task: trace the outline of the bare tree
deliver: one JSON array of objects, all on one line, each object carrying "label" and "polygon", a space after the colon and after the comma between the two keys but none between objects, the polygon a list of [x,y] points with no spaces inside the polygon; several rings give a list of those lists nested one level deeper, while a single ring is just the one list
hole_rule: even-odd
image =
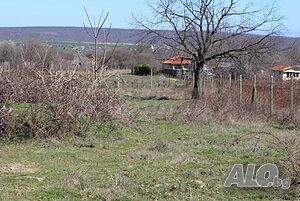
[{"label": "bare tree", "polygon": [[253,4],[246,4],[242,10],[238,0],[155,0],[147,4],[153,12],[154,20],[141,20],[136,17],[134,18],[135,22],[141,29],[145,30],[145,38],[170,47],[175,50],[191,56],[195,62],[194,78],[194,86],[192,98],[196,99],[200,97],[200,82],[204,65],[213,60],[221,60],[226,58],[235,57],[248,54],[252,52],[264,52],[273,45],[270,38],[278,33],[280,26],[281,17],[277,16],[273,5],[265,7],[261,9],[256,9]]},{"label": "bare tree", "polygon": [[13,62],[17,54],[17,49],[15,45],[13,44],[5,43],[1,43],[0,46],[0,62]]},{"label": "bare tree", "polygon": [[298,40],[297,38],[293,44],[291,44],[290,48],[286,50],[285,54],[286,54],[285,58],[286,60],[285,62],[281,62],[287,65],[292,65],[299,64],[300,62],[300,44],[299,37]]},{"label": "bare tree", "polygon": [[[102,29],[108,18],[109,12],[104,15],[104,11],[99,18],[97,22],[95,20],[93,24],[89,14],[86,9],[87,8],[84,8],[87,19],[90,27],[88,29],[84,23],[84,27],[86,31],[86,32],[94,41],[94,63],[93,68],[94,78],[96,81],[97,77],[97,73],[101,68],[103,72],[103,70],[104,66],[108,63],[112,56],[115,49],[116,49],[118,42],[118,40],[114,47],[113,51],[108,57],[106,54],[106,48],[104,48],[103,55],[101,59],[100,58],[101,65],[98,65],[98,42]],[[106,33],[104,33],[104,43],[106,44],[108,43],[108,39],[111,29],[111,24]]]},{"label": "bare tree", "polygon": [[58,54],[57,49],[54,48],[45,43],[44,43],[37,41],[28,41],[24,43],[24,44],[20,49],[20,56],[22,60],[24,67],[36,67],[44,71],[49,71],[53,63],[53,67],[57,62],[59,57]]}]

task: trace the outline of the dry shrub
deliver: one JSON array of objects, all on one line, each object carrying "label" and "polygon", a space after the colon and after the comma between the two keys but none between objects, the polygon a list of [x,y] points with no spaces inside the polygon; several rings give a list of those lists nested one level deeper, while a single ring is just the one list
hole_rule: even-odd
[{"label": "dry shrub", "polygon": [[[0,78],[0,85],[1,103],[8,105],[26,103],[26,109],[19,110],[13,108],[13,115],[21,118],[21,124],[26,124],[28,128],[31,137],[45,138],[50,137],[57,137],[64,136],[68,131],[80,136],[84,135],[93,123],[97,121],[103,123],[110,122],[116,119],[124,120],[126,119],[124,102],[119,98],[117,94],[106,88],[101,87],[100,81],[91,81],[76,71],[68,72],[61,71],[49,72],[40,72],[26,69],[28,70],[3,73]],[[13,126],[15,129],[19,126]],[[15,117],[15,121],[19,120]]]}]

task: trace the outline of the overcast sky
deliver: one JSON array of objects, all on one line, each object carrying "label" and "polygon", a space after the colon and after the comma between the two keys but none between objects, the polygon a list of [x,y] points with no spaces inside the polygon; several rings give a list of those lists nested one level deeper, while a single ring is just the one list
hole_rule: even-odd
[{"label": "overcast sky", "polygon": [[[131,21],[131,14],[133,13],[138,15],[142,15],[147,12],[147,8],[145,5],[145,0],[0,0],[0,6],[1,10],[0,15],[0,27],[7,27],[32,26],[82,26],[83,21],[85,21],[85,17],[83,8],[86,7],[89,11],[90,14],[96,18],[100,15],[103,10],[110,12],[108,23],[112,23],[112,27],[117,28],[133,28],[130,23]],[[280,13],[285,16],[283,23],[290,30],[284,34],[286,35],[295,36],[300,36],[300,10],[299,12],[300,4],[300,0],[276,0],[276,6],[280,9]],[[274,0],[239,0],[242,2],[249,1],[253,1],[260,5],[272,3]]]}]

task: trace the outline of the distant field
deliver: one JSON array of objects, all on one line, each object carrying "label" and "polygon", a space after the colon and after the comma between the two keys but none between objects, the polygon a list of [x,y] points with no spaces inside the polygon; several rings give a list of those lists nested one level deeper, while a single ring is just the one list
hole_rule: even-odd
[{"label": "distant field", "polygon": [[[63,41],[49,41],[51,42],[46,42],[50,45],[54,45],[75,47],[94,47],[94,43],[82,42]],[[134,44],[123,44],[119,43],[121,44],[117,44],[117,48],[134,48],[138,46]],[[102,48],[106,47],[109,48],[114,48],[116,44],[114,43],[109,43],[105,44],[103,43],[99,43],[98,46]]]}]

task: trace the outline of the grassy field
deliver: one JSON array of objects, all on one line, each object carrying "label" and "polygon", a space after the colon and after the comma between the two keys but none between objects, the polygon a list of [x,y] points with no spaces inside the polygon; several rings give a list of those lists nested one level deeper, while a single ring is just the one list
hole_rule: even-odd
[{"label": "grassy field", "polygon": [[[282,162],[283,156],[279,148],[263,137],[243,140],[236,144],[236,139],[246,134],[256,132],[267,132],[284,139],[288,139],[292,136],[297,136],[299,131],[268,123],[238,122],[226,122],[220,123],[203,121],[189,124],[172,121],[168,118],[180,103],[185,103],[184,99],[161,100],[156,98],[147,99],[142,97],[159,97],[168,92],[166,85],[175,86],[177,81],[179,85],[176,89],[184,88],[184,83],[171,79],[155,76],[155,90],[149,90],[150,79],[126,75],[118,93],[126,99],[128,110],[132,120],[125,124],[118,122],[109,125],[105,124],[94,125],[89,131],[86,138],[75,137],[71,135],[62,140],[51,139],[45,140],[31,140],[22,143],[12,142],[0,142],[0,200],[297,200],[300,196],[300,186],[293,186],[288,190],[270,188],[266,189],[253,189],[223,188],[223,184],[233,165],[237,163],[247,164],[252,163],[256,164],[273,163],[278,164],[283,177],[289,178],[289,173]],[[23,104],[18,104],[13,107],[18,110],[24,108]],[[137,79],[137,83],[129,83],[133,79]]]},{"label": "grassy field", "polygon": [[[94,43],[85,42],[81,42],[63,41],[50,41],[46,43],[50,45],[58,45],[67,47],[71,46],[69,47],[94,47]],[[138,46],[134,44],[133,44],[119,44],[118,43],[117,48],[133,48]],[[103,44],[105,43],[101,43],[97,45],[102,48],[106,47],[107,48],[114,48],[116,44],[115,43],[111,43]]]}]

